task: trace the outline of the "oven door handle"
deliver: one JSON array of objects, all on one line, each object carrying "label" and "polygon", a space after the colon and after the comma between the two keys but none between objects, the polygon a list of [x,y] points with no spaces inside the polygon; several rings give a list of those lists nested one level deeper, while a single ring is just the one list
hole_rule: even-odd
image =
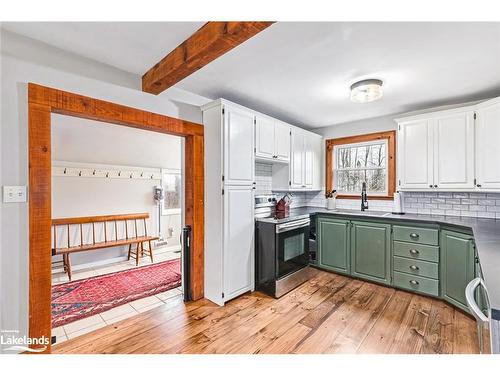
[{"label": "oven door handle", "polygon": [[304,219],[298,220],[291,222],[277,225],[276,228],[276,233],[280,233],[300,228],[309,226],[310,224],[310,220],[311,219],[308,218]]}]

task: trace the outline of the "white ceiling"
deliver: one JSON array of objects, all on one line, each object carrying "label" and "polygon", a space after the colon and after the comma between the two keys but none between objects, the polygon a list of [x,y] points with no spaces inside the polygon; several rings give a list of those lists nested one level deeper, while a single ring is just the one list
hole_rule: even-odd
[{"label": "white ceiling", "polygon": [[[211,98],[223,97],[295,124],[310,127],[318,127],[432,107],[500,95],[500,23],[399,23],[279,22],[180,82],[177,87]],[[82,55],[133,73],[141,75],[202,25],[202,23],[9,23],[2,25],[7,29]],[[379,101],[363,104],[350,103],[349,88],[352,83],[362,78],[381,78],[384,82],[384,97]]]},{"label": "white ceiling", "polygon": [[46,43],[67,51],[72,52],[131,73],[142,75],[149,69],[202,26],[205,22],[3,22],[2,27],[8,30]]}]

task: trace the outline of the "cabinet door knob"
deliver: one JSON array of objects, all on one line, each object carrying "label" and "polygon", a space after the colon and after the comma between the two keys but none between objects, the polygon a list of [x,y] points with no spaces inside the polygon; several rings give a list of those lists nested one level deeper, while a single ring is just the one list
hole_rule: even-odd
[{"label": "cabinet door knob", "polygon": [[419,282],[416,280],[410,280],[409,283],[413,285],[419,285]]},{"label": "cabinet door knob", "polygon": [[478,187],[479,187],[483,186],[480,184],[475,185]]},{"label": "cabinet door knob", "polygon": [[418,255],[419,253],[419,251],[415,249],[411,249],[410,252],[410,254],[414,255]]},{"label": "cabinet door knob", "polygon": [[434,188],[437,188],[438,186],[439,185],[434,185]]},{"label": "cabinet door knob", "polygon": [[433,185],[431,184],[428,186],[431,188],[433,188]]},{"label": "cabinet door knob", "polygon": [[415,270],[419,270],[419,267],[415,265],[411,265],[409,268],[412,270],[417,271]]},{"label": "cabinet door knob", "polygon": [[411,233],[410,236],[411,239],[415,239],[415,240],[419,238],[419,234],[415,233]]}]

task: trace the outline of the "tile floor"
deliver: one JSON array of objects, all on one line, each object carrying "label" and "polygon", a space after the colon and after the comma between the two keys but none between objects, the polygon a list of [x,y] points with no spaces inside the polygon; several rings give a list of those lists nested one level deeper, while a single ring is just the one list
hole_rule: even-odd
[{"label": "tile floor", "polygon": [[[137,300],[114,308],[104,312],[52,329],[52,336],[56,336],[56,345],[60,343],[122,320],[157,307],[163,305],[169,299],[182,294],[182,288],[180,287],[162,293]],[[135,268],[135,258],[128,261],[124,261],[108,265],[77,270],[73,272],[73,280],[79,280],[93,276],[101,275],[123,270]],[[164,247],[155,249],[154,256],[155,263],[180,257],[179,247]],[[53,285],[63,283],[68,281],[68,276],[64,273],[59,271],[52,274],[52,281]],[[140,260],[139,266],[151,264],[148,256]]]}]

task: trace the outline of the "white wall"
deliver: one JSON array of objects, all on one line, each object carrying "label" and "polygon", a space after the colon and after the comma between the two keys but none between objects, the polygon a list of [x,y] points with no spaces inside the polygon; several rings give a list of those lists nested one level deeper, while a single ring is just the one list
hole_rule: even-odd
[{"label": "white wall", "polygon": [[321,128],[309,129],[312,131],[322,135],[327,139],[344,137],[392,130],[396,130],[397,124],[393,121],[394,116],[383,116],[385,117],[380,117],[355,121]]},{"label": "white wall", "polygon": [[[99,66],[89,66],[83,65],[79,56],[63,52],[57,53],[52,60],[50,53],[41,61],[35,57],[16,53],[16,47],[23,52],[34,50],[38,42],[25,40],[13,46],[7,42],[13,36],[1,31],[1,97],[2,121],[0,150],[2,157],[0,179],[0,185],[28,185],[27,144],[27,83],[32,82],[101,99],[196,122],[201,122],[201,113],[198,106],[210,100],[174,88],[157,97],[131,88],[128,77],[121,86],[118,82],[119,74],[113,75],[113,83],[92,79],[98,74],[88,74],[93,70],[100,70]],[[27,334],[28,318],[28,209],[27,203],[17,204],[1,204],[0,294],[0,329],[18,330],[21,336]],[[64,63],[65,70],[54,69],[53,66],[60,66]],[[107,75],[106,71],[98,76],[104,80]],[[2,49],[7,43],[10,47],[8,51]]]}]

